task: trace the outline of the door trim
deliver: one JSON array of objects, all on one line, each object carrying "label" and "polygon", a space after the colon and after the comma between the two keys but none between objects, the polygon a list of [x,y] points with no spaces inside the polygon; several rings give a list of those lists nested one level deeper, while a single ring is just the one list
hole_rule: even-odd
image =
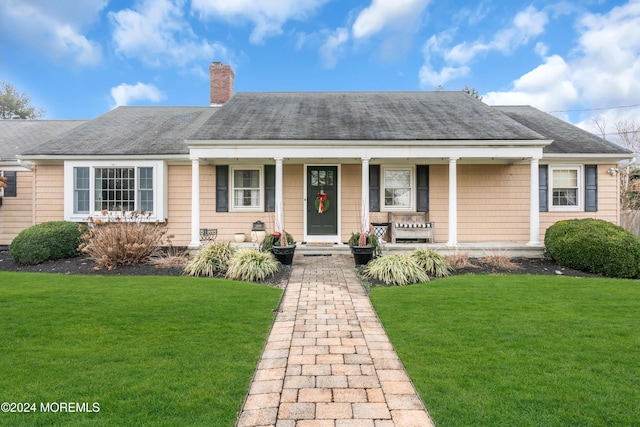
[{"label": "door trim", "polygon": [[337,222],[337,235],[311,235],[307,234],[307,220],[308,222],[307,213],[307,208],[308,186],[307,179],[309,167],[337,167],[338,181],[337,194],[338,200],[341,200],[342,179],[341,172],[341,164],[311,163],[309,164],[304,164],[304,180],[303,184],[304,194],[302,206],[303,206],[304,220],[303,228],[304,230],[304,242],[311,242],[336,243],[341,243],[340,239],[341,233],[341,225],[342,223],[341,218],[342,208],[341,203],[338,203]]}]

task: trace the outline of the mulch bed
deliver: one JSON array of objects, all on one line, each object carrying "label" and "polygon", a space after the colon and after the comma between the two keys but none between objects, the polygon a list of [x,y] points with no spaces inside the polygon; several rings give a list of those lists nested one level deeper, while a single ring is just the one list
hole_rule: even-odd
[{"label": "mulch bed", "polygon": [[[66,274],[105,275],[154,275],[177,276],[184,275],[182,267],[161,267],[151,264],[141,264],[121,266],[111,270],[104,268],[98,270],[94,261],[84,257],[79,257],[48,261],[38,265],[30,266],[24,266],[15,262],[10,256],[8,251],[0,251],[0,271],[32,272]],[[591,274],[559,266],[553,260],[546,258],[515,258],[511,260],[515,267],[511,268],[502,268],[487,264],[480,259],[471,258],[469,261],[474,265],[453,271],[452,275],[473,274],[527,274],[560,275],[576,277],[595,277]],[[291,266],[281,266],[280,271],[263,282],[272,286],[284,287],[288,281],[291,271]]]}]

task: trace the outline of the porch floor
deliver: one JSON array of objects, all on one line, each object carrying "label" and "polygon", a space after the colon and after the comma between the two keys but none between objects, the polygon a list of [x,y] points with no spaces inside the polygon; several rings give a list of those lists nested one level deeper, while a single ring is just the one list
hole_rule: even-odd
[{"label": "porch floor", "polygon": [[[410,252],[418,248],[426,248],[433,249],[444,255],[452,255],[461,253],[465,253],[470,257],[478,258],[496,254],[501,255],[505,255],[512,258],[544,258],[544,246],[531,246],[524,243],[510,242],[459,243],[456,247],[447,246],[446,243],[414,243],[382,243],[382,254],[399,253],[405,253]],[[344,243],[336,244],[312,243],[297,243],[296,254],[308,255],[335,254],[350,254],[350,247]],[[246,242],[244,243],[231,243],[235,246],[242,247],[256,247],[256,243]]]}]

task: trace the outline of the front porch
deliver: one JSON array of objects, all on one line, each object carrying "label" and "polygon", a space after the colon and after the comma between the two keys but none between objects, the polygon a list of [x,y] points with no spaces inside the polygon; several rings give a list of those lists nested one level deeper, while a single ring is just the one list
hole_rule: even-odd
[{"label": "front porch", "polygon": [[[543,246],[533,246],[521,243],[511,242],[483,242],[479,243],[460,243],[455,247],[451,247],[444,243],[436,243],[432,244],[420,243],[382,243],[382,255],[394,253],[407,253],[419,248],[427,248],[435,250],[446,256],[457,254],[464,253],[473,258],[481,258],[490,255],[505,255],[511,258],[543,258],[545,250]],[[323,256],[345,254],[350,253],[350,247],[345,244],[317,244],[297,243],[296,256]],[[256,243],[248,242],[243,243],[232,243],[235,247],[252,248],[258,247]]]}]

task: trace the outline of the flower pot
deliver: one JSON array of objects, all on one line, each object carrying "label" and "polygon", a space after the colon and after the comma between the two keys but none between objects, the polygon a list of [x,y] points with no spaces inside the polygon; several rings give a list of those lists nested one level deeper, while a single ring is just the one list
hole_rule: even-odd
[{"label": "flower pot", "polygon": [[355,264],[356,266],[365,265],[373,259],[374,247],[370,245],[365,246],[351,246],[351,250],[354,257]]},{"label": "flower pot", "polygon": [[284,265],[292,265],[292,263],[296,247],[295,243],[284,247],[282,246],[274,246],[272,250],[274,255],[279,262]]},{"label": "flower pot", "polygon": [[234,237],[234,241],[238,243],[244,242],[246,238],[245,234],[243,233],[235,233]]},{"label": "flower pot", "polygon": [[252,231],[251,236],[253,242],[256,242],[260,244],[265,240],[266,235],[265,231]]}]

